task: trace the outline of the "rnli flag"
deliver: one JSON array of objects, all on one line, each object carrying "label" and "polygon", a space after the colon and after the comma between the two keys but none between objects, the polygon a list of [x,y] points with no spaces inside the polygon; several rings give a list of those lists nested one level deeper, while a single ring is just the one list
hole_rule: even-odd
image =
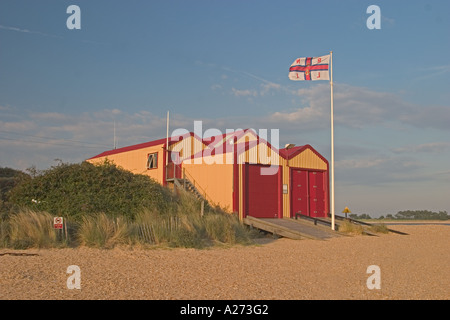
[{"label": "rnli flag", "polygon": [[289,72],[289,79],[294,81],[307,80],[329,80],[329,71],[330,55],[327,55],[319,57],[312,57],[298,58],[294,61],[290,67]]}]

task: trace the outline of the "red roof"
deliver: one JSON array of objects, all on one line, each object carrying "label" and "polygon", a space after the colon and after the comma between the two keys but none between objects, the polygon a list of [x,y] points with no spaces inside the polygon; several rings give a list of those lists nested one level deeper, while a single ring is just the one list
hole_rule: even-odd
[{"label": "red roof", "polygon": [[[106,151],[90,158],[88,160],[111,155],[129,151],[141,149],[153,146],[165,144],[167,139],[165,138],[164,138],[152,141],[138,144],[134,145]],[[169,137],[169,145],[177,142],[188,136],[194,136],[193,132],[187,134],[173,137]]]},{"label": "red roof", "polygon": [[[267,141],[259,137],[253,130],[246,129],[233,132],[234,133],[227,133],[211,137],[205,138],[201,141],[208,146],[205,150],[199,152],[191,157],[192,158],[201,157],[207,149],[209,155],[223,154],[229,151],[235,150],[239,153],[247,150],[256,144],[262,142],[266,142],[267,146],[284,158],[288,160],[294,157],[308,148],[312,151],[324,161],[328,164],[328,161],[321,155],[310,145],[297,146],[289,149],[284,148],[280,149],[275,148]],[[162,138],[157,140],[106,151],[90,158],[88,160],[120,153],[149,147],[157,145],[165,145],[166,141],[166,138]],[[230,140],[224,138],[233,136],[238,139],[248,132],[251,132],[258,140],[248,141],[236,144],[234,149],[227,147],[227,142]],[[184,135],[169,137],[169,145],[177,142],[188,136],[194,136],[201,140],[198,136],[191,132]]]},{"label": "red roof", "polygon": [[[241,130],[230,133],[220,135],[209,138],[205,138],[211,141],[206,142],[203,140],[207,146],[204,150],[197,153],[191,156],[192,160],[194,158],[202,157],[205,153],[206,150],[208,155],[215,155],[222,154],[236,150],[238,154],[242,153],[260,142],[266,142],[268,146],[277,152],[276,148],[274,148],[267,142],[259,137],[254,131],[249,129],[244,129],[246,130]],[[258,140],[247,141],[234,144],[234,148],[229,148],[228,144],[231,138],[238,140],[247,133],[252,133]],[[222,140],[218,142],[217,140]]]}]

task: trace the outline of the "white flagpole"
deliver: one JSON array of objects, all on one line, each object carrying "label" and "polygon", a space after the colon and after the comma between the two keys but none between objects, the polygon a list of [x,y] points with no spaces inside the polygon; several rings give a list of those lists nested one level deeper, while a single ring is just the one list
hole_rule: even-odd
[{"label": "white flagpole", "polygon": [[169,149],[169,111],[167,111],[167,120],[166,137],[166,169],[167,170],[168,163]]},{"label": "white flagpole", "polygon": [[113,140],[113,148],[116,149],[116,123],[114,119],[114,121]]},{"label": "white flagpole", "polygon": [[332,51],[330,51],[330,77],[331,99],[331,216],[332,222],[331,220],[332,227],[331,225],[332,230],[335,230],[335,209],[334,178],[334,119],[333,112],[334,114],[333,105],[333,75],[332,66],[333,68],[332,59]]}]

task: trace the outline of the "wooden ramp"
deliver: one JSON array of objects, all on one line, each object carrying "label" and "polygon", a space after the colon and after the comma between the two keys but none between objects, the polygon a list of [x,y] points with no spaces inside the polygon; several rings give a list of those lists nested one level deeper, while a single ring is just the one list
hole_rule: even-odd
[{"label": "wooden ramp", "polygon": [[274,234],[292,239],[309,239],[324,240],[333,237],[340,236],[343,235],[330,229],[332,228],[322,225],[316,225],[308,221],[304,221],[285,218],[284,219],[258,218],[247,216],[243,221],[245,224]]}]

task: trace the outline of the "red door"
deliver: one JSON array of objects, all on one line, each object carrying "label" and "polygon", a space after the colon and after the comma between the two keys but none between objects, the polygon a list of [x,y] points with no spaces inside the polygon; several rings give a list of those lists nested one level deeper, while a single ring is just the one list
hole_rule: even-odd
[{"label": "red door", "polygon": [[327,176],[325,172],[321,171],[311,171],[296,169],[292,169],[291,174],[291,215],[293,218],[297,214],[301,214],[312,217],[326,217],[327,212],[326,200],[327,202],[326,187],[326,181],[325,180]]},{"label": "red door", "polygon": [[168,157],[167,178],[171,179],[175,178],[180,179],[182,178],[182,164],[180,160],[179,153],[180,152],[170,151],[168,153]]},{"label": "red door", "polygon": [[310,216],[315,217],[326,217],[325,206],[325,200],[324,177],[324,172],[310,171],[309,174],[309,183],[310,205]]},{"label": "red door", "polygon": [[281,174],[279,169],[277,174],[269,175],[261,175],[261,170],[264,166],[263,165],[249,164],[244,164],[244,174],[245,178],[244,183],[245,197],[244,202],[245,214],[251,216],[259,218],[279,218],[280,187],[279,185]]},{"label": "red door", "polygon": [[292,217],[295,217],[296,214],[309,215],[309,202],[308,195],[309,197],[308,182],[308,171],[296,169],[292,169],[291,174],[291,209]]}]

